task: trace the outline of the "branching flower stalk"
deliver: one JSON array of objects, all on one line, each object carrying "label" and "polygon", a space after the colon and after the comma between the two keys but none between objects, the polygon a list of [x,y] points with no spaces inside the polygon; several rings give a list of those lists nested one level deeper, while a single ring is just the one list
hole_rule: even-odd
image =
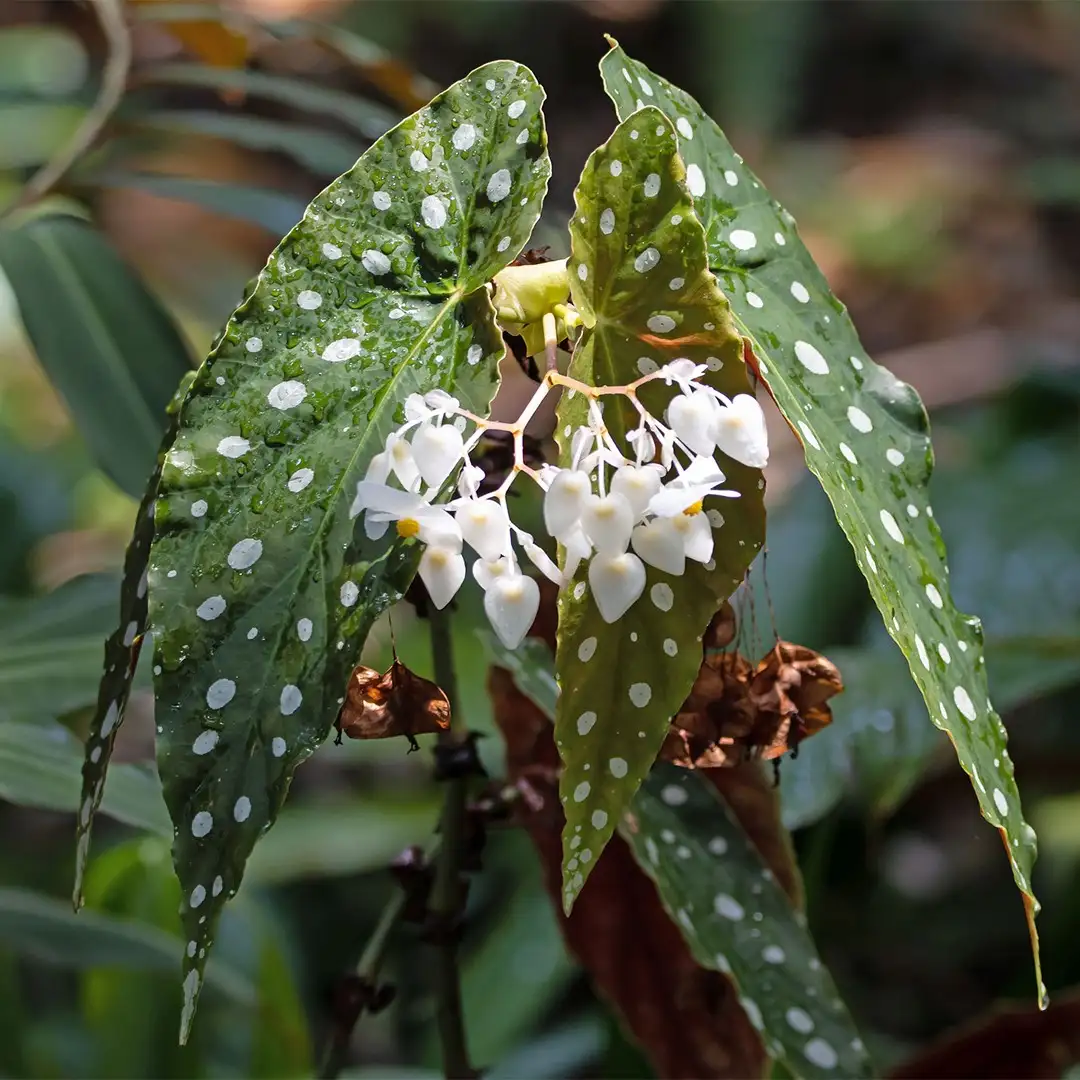
[{"label": "branching flower stalk", "polygon": [[[537,614],[540,596],[536,582],[521,571],[514,545],[548,578],[561,587],[570,582],[583,562],[588,561],[588,579],[603,620],[614,623],[639,599],[645,587],[646,563],[678,577],[689,559],[709,565],[714,548],[713,529],[723,526],[722,514],[705,508],[707,498],[738,498],[740,493],[723,487],[726,477],[715,457],[717,450],[747,466],[765,466],[769,450],[763,413],[752,395],[740,394],[731,399],[700,381],[708,368],[680,357],[622,386],[591,386],[558,371],[553,364],[556,314],[547,311],[543,318],[549,366],[530,401],[514,422],[486,420],[462,408],[456,398],[441,390],[411,395],[405,403],[406,422],[390,435],[357,488],[350,515],[364,514],[365,533],[376,540],[395,522],[398,536],[417,539],[425,546],[418,571],[437,609],[449,603],[465,579],[464,543],[476,552],[473,575],[485,593],[484,609],[493,628],[506,648],[517,647]],[[548,463],[536,470],[524,461],[524,429],[552,390],[588,398],[588,423],[568,433],[572,464],[564,469]],[[544,491],[544,528],[564,550],[561,569],[533,536],[511,521],[505,496],[522,473]],[[479,495],[483,473],[470,457],[485,432],[504,431],[513,437],[514,465],[497,491]],[[638,415],[638,425],[619,447],[604,421],[605,403],[614,396],[626,400]],[[678,389],[661,419],[651,414],[639,397],[641,388],[657,380]],[[433,501],[458,467],[457,497],[442,506]]]}]

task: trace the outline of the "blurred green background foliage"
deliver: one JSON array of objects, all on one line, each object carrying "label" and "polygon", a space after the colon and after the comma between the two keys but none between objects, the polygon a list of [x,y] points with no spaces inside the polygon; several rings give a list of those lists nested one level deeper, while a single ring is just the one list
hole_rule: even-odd
[{"label": "blurred green background foliage", "polygon": [[[1065,3],[598,0],[594,2],[246,0],[227,9],[228,33],[191,5],[129,3],[134,57],[124,97],[95,147],[72,165],[59,190],[85,219],[33,221],[0,247],[0,429],[0,1075],[43,1077],[309,1076],[328,1034],[334,981],[353,964],[392,886],[385,868],[401,848],[429,837],[439,809],[427,759],[391,742],[326,745],[298,775],[286,810],[254,854],[242,893],[226,913],[193,1043],[177,1048],[179,895],[168,856],[170,830],[152,764],[154,719],[147,672],[140,672],[109,782],[81,916],[68,907],[82,736],[95,699],[103,639],[112,629],[124,546],[159,437],[153,421],[303,205],[390,124],[481,62],[505,56],[529,64],[545,86],[554,178],[537,241],[560,251],[574,185],[587,155],[615,126],[596,71],[605,32],[699,98],[794,217],[873,355],[920,391],[932,415],[938,464],[931,495],[949,549],[956,603],[984,619],[992,696],[1004,716],[1028,814],[1039,832],[1044,970],[1051,995],[1080,983],[1080,735],[1071,696],[1080,684],[1080,95],[1080,15]],[[810,929],[875,1057],[886,1068],[1005,998],[1032,1000],[1028,937],[1007,862],[872,607],[850,550],[782,421],[771,416],[769,552],[739,599],[748,633],[766,649],[773,615],[780,636],[819,649],[840,666],[848,690],[835,702],[834,723],[782,764],[780,794],[805,878]],[[471,895],[462,962],[472,1057],[504,1077],[650,1077],[651,1069],[563,948],[532,848],[522,834],[495,832]],[[92,9],[67,2],[25,1],[0,11],[0,205],[16,201],[26,180],[68,142],[95,100],[107,54]],[[402,933],[386,970],[399,987],[393,1007],[361,1022],[351,1047],[349,1076],[426,1077],[439,1067],[433,1000],[423,945]],[[495,776],[503,758],[483,683],[488,657],[468,630],[456,642],[464,710]],[[418,672],[431,673],[427,636],[405,612],[395,622],[399,653]],[[385,627],[370,644],[370,663],[389,661]],[[147,425],[126,422],[134,399],[149,410]],[[40,364],[26,334],[54,342]]]}]

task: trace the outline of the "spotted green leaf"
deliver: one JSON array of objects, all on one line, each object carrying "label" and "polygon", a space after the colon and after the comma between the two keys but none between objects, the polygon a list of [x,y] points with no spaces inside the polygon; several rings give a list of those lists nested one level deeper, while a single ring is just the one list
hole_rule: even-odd
[{"label": "spotted green leaf", "polygon": [[619,827],[641,868],[653,879],[666,910],[679,927],[698,964],[725,973],[736,987],[742,1008],[761,1035],[769,1055],[783,1063],[793,1078],[873,1076],[866,1050],[826,968],[821,963],[802,914],[796,912],[779,884],[713,787],[694,772],[659,763],[645,782]]},{"label": "spotted green leaf", "polygon": [[[624,810],[657,755],[670,719],[690,689],[699,668],[701,636],[717,606],[735,589],[764,538],[761,472],[725,460],[726,486],[742,493],[740,498],[706,501],[716,545],[711,564],[689,563],[679,578],[648,566],[644,594],[616,624],[604,623],[589,592],[585,567],[560,594],[556,669],[562,690],[556,723],[556,741],[565,766],[560,788],[567,821],[564,837],[564,904],[568,911]],[[728,307],[707,267],[704,234],[688,194],[672,126],[658,110],[647,108],[622,124],[589,159],[576,192],[569,267],[574,301],[587,328],[574,353],[570,375],[590,385],[623,385],[679,356],[707,366],[708,383],[729,396],[749,391],[740,340],[732,326]],[[569,465],[570,445],[563,432],[588,423],[585,397],[565,394],[558,409],[561,459]],[[604,421],[619,446],[626,447],[625,433],[637,427],[637,415],[625,397],[607,398]],[[660,417],[673,392],[658,381],[641,388],[641,402]]]},{"label": "spotted green leaf", "polygon": [[195,374],[190,372],[183,380],[167,410],[167,424],[157,463],[138,509],[133,533],[126,552],[120,595],[120,618],[118,626],[105,643],[103,672],[100,679],[95,711],[89,727],[82,770],[82,784],[77,821],[76,863],[72,904],[77,912],[82,905],[83,882],[90,850],[93,821],[104,795],[106,776],[114,745],[131,692],[148,618],[148,587],[149,561],[154,530],[153,515],[166,453],[178,430],[181,404]]},{"label": "spotted green leaf", "polygon": [[237,888],[253,845],[278,814],[295,768],[325,739],[372,621],[406,588],[415,567],[415,547],[395,537],[369,542],[349,514],[357,483],[391,432],[403,422],[406,396],[439,388],[451,391],[474,413],[487,414],[503,349],[485,284],[523,248],[539,215],[549,173],[541,105],[544,94],[529,70],[508,61],[481,67],[376,142],[351,169],[319,195],[274,252],[199,372],[183,407],[181,428],[164,464],[150,568],[151,623],[155,640],[159,767],[175,832],[174,859],[184,892],[182,919],[188,939],[181,1038],[187,1037],[218,913]]},{"label": "spotted green leaf", "polygon": [[782,412],[803,441],[807,463],[830,499],[888,629],[904,653],[935,724],[947,732],[973,785],[984,817],[1001,831],[1029,917],[1037,978],[1039,964],[1031,876],[1036,853],[1035,833],[1024,820],[1003,724],[988,699],[980,622],[957,611],[950,597],[944,545],[928,499],[927,487],[933,463],[927,416],[916,391],[868,358],[845,311],[799,238],[793,218],[768,193],[695,100],[614,47],[600,63],[605,85],[621,117],[631,116],[646,103],[660,107],[679,131],[680,151],[687,163],[687,182],[706,230],[710,265],[730,301],[738,330],[751,340],[763,378]]}]

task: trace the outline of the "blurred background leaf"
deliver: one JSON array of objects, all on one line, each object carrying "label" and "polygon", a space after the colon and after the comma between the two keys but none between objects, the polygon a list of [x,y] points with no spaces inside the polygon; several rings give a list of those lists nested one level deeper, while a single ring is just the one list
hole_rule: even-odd
[{"label": "blurred background leaf", "polygon": [[[131,4],[136,62],[123,108],[61,189],[90,293],[119,318],[117,340],[141,342],[129,377],[149,418],[210,341],[298,210],[396,118],[479,64],[504,55],[530,65],[544,84],[555,178],[535,243],[562,257],[571,192],[586,156],[615,126],[596,73],[605,33],[705,102],[751,165],[797,217],[803,237],[853,315],[869,352],[919,389],[931,409],[938,466],[930,493],[949,550],[956,603],[984,618],[991,691],[1004,708],[1016,770],[1042,844],[1035,880],[1050,993],[1080,983],[1079,730],[1075,724],[1080,528],[1073,491],[1080,446],[1080,206],[1076,197],[1080,23],[1073,5],[803,3],[649,0],[492,3],[487,0],[237,0],[221,33],[212,29],[215,4]],[[1006,997],[1030,1002],[1026,932],[996,840],[982,829],[965,781],[876,630],[852,555],[782,425],[771,427],[769,554],[739,601],[744,651],[763,653],[776,629],[839,663],[848,688],[835,702],[835,722],[780,765],[780,794],[806,883],[810,931],[877,1063],[885,1069]],[[390,889],[385,863],[402,845],[429,837],[436,804],[428,757],[392,743],[323,747],[297,775],[286,812],[252,864],[252,880],[225,913],[216,954],[250,988],[243,1002],[219,993],[184,1052],[175,1047],[179,942],[167,836],[131,830],[154,827],[152,757],[154,721],[143,694],[127,715],[104,803],[119,821],[103,822],[89,880],[91,909],[75,920],[61,900],[40,909],[94,930],[101,911],[140,941],[146,927],[168,946],[153,969],[60,968],[19,948],[13,931],[0,942],[0,1072],[25,1077],[307,1075],[328,1029],[333,982],[354,964]],[[5,261],[0,299],[0,880],[48,899],[70,890],[78,749],[115,605],[114,581],[157,438],[96,375],[82,395],[105,414],[65,406],[81,385],[45,376],[19,319],[29,281],[10,277]],[[650,1069],[554,938],[531,854],[514,835],[495,831],[472,890],[464,947],[468,1022],[478,1059],[499,1076],[650,1076]],[[0,11],[0,206],[61,146],[96,95],[104,53],[88,6],[29,0]],[[399,988],[396,1003],[358,1028],[349,1076],[429,1077],[436,1060],[429,950],[409,927],[396,936],[386,971]],[[504,755],[483,687],[488,655],[472,631],[477,598],[463,590],[455,639],[463,706],[492,777],[504,775]],[[80,313],[50,294],[35,307],[71,378],[97,347]],[[393,617],[399,653],[419,674],[432,674],[426,624],[402,610]],[[384,668],[391,644],[382,626],[366,659]]]}]

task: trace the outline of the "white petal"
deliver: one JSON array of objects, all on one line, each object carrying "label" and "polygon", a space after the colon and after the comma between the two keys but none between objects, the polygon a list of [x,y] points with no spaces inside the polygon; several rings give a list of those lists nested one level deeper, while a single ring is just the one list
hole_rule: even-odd
[{"label": "white petal", "polygon": [[684,574],[686,552],[684,539],[674,528],[670,518],[657,518],[648,524],[636,527],[632,535],[632,545],[635,552],[647,563],[668,573],[678,576]]},{"label": "white petal", "polygon": [[419,486],[420,474],[414,459],[412,449],[407,441],[395,432],[388,437],[386,445],[386,450],[389,456],[392,469],[406,491],[413,491]]},{"label": "white petal", "polygon": [[458,492],[463,497],[473,497],[477,495],[479,487],[485,476],[485,472],[481,467],[469,464],[463,468],[458,481]]},{"label": "white petal", "polygon": [[592,552],[592,546],[579,524],[562,540],[565,550],[565,559],[563,573],[565,581],[569,581],[574,577],[581,562],[589,557]]},{"label": "white petal", "polygon": [[484,603],[485,613],[501,642],[506,648],[514,649],[522,642],[535,618],[540,604],[540,592],[537,583],[531,578],[519,573],[496,578],[485,594]]},{"label": "white petal", "polygon": [[715,420],[716,403],[712,396],[703,391],[696,391],[689,395],[681,394],[674,396],[667,409],[667,417],[668,423],[682,441],[699,455],[711,455],[716,447],[713,435]]},{"label": "white petal", "polygon": [[644,466],[624,465],[616,471],[611,480],[610,489],[613,493],[620,494],[629,501],[634,520],[639,520],[646,510],[650,500],[661,488],[661,469],[656,466]]},{"label": "white petal", "polygon": [[714,433],[719,448],[729,456],[745,465],[756,468],[763,468],[768,462],[768,442],[764,414],[755,398],[747,394],[740,394],[733,399],[730,406],[718,408]]},{"label": "white petal", "polygon": [[594,598],[602,618],[609,623],[613,623],[625,613],[641,595],[645,588],[646,574],[643,562],[634,554],[625,552],[613,555],[597,553],[590,563],[588,577]]},{"label": "white petal", "polygon": [[682,356],[662,366],[659,370],[665,381],[669,386],[673,380],[681,385],[688,384],[699,377],[707,371],[707,366],[703,364],[697,364]]},{"label": "white petal", "polygon": [[526,555],[534,565],[552,582],[560,586],[564,584],[564,577],[557,565],[539,545],[530,541],[522,545]]},{"label": "white petal", "polygon": [[578,470],[564,469],[559,472],[552,482],[545,496],[544,503],[544,517],[545,527],[551,536],[563,539],[579,520],[588,498],[591,494],[591,483],[587,474]]},{"label": "white petal", "polygon": [[381,482],[370,480],[357,482],[357,491],[353,506],[356,510],[363,509],[374,510],[394,518],[418,515],[428,508],[418,495],[392,488]]},{"label": "white petal", "polygon": [[704,483],[715,484],[724,483],[725,475],[711,456],[698,455],[694,458],[680,476],[679,481],[688,484],[700,484]]},{"label": "white petal", "polygon": [[432,411],[425,402],[423,395],[414,393],[407,396],[404,406],[406,421],[411,422],[422,420],[432,416]]},{"label": "white petal", "polygon": [[464,539],[484,560],[495,560],[509,549],[510,531],[507,513],[502,504],[492,499],[468,501],[457,510],[456,519]]},{"label": "white petal", "polygon": [[390,519],[386,517],[375,517],[370,514],[365,514],[364,525],[365,535],[372,540],[377,540],[382,538],[386,533],[390,524]]},{"label": "white petal", "polygon": [[595,434],[588,426],[581,426],[574,431],[571,442],[571,459],[574,464],[574,468],[578,467],[581,458],[593,444],[595,440]]},{"label": "white petal", "polygon": [[712,558],[714,542],[710,524],[704,512],[699,512],[692,514],[680,514],[668,519],[683,543],[686,556],[695,561],[706,563]]},{"label": "white petal", "polygon": [[589,497],[581,516],[581,523],[586,535],[600,552],[614,554],[627,550],[634,521],[634,516],[629,502],[625,497],[616,493],[610,493],[603,497],[593,495]]},{"label": "white petal", "polygon": [[386,451],[375,454],[369,463],[364,480],[380,483],[385,483],[391,472],[391,459]]},{"label": "white petal", "polygon": [[451,515],[440,508],[427,507],[422,514],[415,516],[419,526],[419,539],[426,544],[440,547],[461,554],[463,538],[459,527]]},{"label": "white petal", "polygon": [[474,578],[483,590],[487,591],[496,579],[511,573],[514,569],[510,562],[504,555],[495,560],[476,559],[472,565],[472,573]]},{"label": "white petal", "polygon": [[461,554],[445,547],[434,545],[426,547],[419,563],[419,575],[427,589],[429,595],[436,608],[441,609],[447,605],[459,589],[465,577],[465,563]]},{"label": "white petal", "polygon": [[412,440],[412,454],[419,472],[425,482],[434,487],[440,487],[464,455],[462,433],[452,424],[436,425],[425,423],[418,428]]},{"label": "white petal", "polygon": [[460,407],[459,400],[442,389],[435,389],[425,394],[423,399],[427,406],[438,415],[448,416],[454,414]]}]

